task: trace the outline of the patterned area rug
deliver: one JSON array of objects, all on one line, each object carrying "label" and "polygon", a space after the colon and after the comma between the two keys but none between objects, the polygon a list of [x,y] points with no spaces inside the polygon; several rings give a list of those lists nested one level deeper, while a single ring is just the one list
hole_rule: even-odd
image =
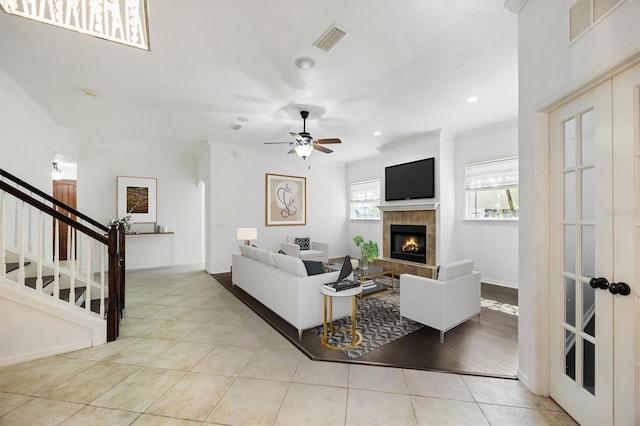
[{"label": "patterned area rug", "polygon": [[[400,319],[399,298],[399,293],[386,293],[357,300],[356,315],[357,320],[356,325],[357,329],[363,336],[362,344],[354,348],[341,351],[349,357],[354,359],[423,327],[421,324],[405,318]],[[330,336],[329,341],[332,345],[346,346],[351,343],[351,333],[336,332]],[[348,317],[333,321],[333,328],[351,328],[351,319]],[[310,330],[320,337],[324,329],[320,326]]]}]

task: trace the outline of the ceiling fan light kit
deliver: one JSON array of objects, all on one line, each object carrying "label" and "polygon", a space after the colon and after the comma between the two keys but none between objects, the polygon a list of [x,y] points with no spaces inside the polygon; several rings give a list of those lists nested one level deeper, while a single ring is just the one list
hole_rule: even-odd
[{"label": "ceiling fan light kit", "polygon": [[306,132],[306,120],[309,116],[309,112],[303,109],[300,113],[303,120],[303,131],[298,133],[290,132],[291,135],[295,138],[295,142],[265,142],[265,144],[289,144],[290,146],[295,145],[288,153],[290,154],[295,153],[304,160],[309,156],[314,149],[327,154],[333,152],[332,150],[321,145],[326,144],[334,144],[341,143],[341,140],[337,138],[321,139],[313,139],[310,133]]}]

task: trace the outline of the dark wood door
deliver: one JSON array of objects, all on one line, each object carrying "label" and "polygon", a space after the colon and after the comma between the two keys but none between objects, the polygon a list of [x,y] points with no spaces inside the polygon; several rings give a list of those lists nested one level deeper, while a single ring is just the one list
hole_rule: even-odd
[{"label": "dark wood door", "polygon": [[[62,202],[75,210],[77,205],[76,188],[76,180],[53,180],[53,197],[57,200]],[[59,228],[59,250],[60,260],[69,260],[68,252],[69,250],[68,243],[69,227],[60,221]],[[61,213],[66,215],[70,214],[66,210],[60,209]],[[55,222],[53,231],[55,236]],[[75,219],[75,216],[71,215],[71,218]],[[75,259],[75,253],[73,255]]]}]

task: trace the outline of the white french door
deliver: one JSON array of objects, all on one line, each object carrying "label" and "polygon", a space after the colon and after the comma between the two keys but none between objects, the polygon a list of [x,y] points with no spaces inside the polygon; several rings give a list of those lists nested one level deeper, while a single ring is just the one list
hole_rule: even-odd
[{"label": "white french door", "polygon": [[551,306],[550,387],[551,396],[581,424],[634,424],[637,420],[636,378],[638,367],[635,352],[638,318],[633,305],[637,299],[637,256],[640,239],[637,191],[640,187],[634,175],[638,167],[638,119],[640,108],[638,102],[639,66],[605,82],[550,112],[550,243],[550,290]]}]

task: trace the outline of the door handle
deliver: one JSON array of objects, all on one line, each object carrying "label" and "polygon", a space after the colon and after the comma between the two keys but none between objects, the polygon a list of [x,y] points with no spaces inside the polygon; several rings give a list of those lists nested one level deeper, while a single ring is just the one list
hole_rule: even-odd
[{"label": "door handle", "polygon": [[609,288],[610,285],[607,279],[603,277],[600,277],[596,278],[591,278],[590,283],[589,283],[592,288],[597,289],[597,288],[605,290]]},{"label": "door handle", "polygon": [[595,289],[597,288],[605,290],[609,289],[610,293],[615,294],[613,295],[619,294],[622,296],[626,296],[630,294],[631,290],[629,285],[623,282],[615,283],[609,283],[607,279],[603,277],[596,278],[591,278],[589,283],[591,287]]},{"label": "door handle", "polygon": [[626,296],[630,294],[631,290],[629,285],[623,282],[618,282],[620,283],[611,283],[609,287],[609,291],[613,294],[619,294],[622,296]]}]

